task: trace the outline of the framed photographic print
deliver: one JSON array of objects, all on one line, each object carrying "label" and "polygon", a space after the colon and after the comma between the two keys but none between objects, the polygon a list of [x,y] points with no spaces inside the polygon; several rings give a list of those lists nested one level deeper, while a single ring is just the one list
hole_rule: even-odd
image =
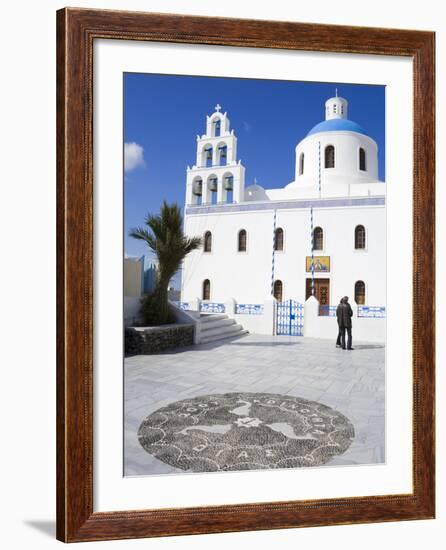
[{"label": "framed photographic print", "polygon": [[434,507],[434,33],[427,32],[65,8],[57,13],[58,47],[57,134],[58,156],[58,454],[57,537],[66,542],[433,518]]}]

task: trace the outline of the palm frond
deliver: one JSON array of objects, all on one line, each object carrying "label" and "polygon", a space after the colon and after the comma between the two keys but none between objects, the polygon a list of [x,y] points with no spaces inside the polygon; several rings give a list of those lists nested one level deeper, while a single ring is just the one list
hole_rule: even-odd
[{"label": "palm frond", "polygon": [[129,236],[133,237],[133,238],[141,240],[147,240],[147,238],[151,236],[150,235],[148,231],[144,228],[140,227],[135,227],[137,228],[131,228],[129,232]]},{"label": "palm frond", "polygon": [[159,261],[159,278],[166,286],[170,279],[178,270],[182,262],[187,255],[201,246],[203,240],[199,237],[187,237],[182,230],[183,221],[181,213],[181,208],[176,204],[169,205],[165,200],[161,207],[159,214],[148,214],[145,219],[145,223],[148,229],[139,227],[132,229],[129,234],[132,237],[140,240],[144,240],[155,253]]}]

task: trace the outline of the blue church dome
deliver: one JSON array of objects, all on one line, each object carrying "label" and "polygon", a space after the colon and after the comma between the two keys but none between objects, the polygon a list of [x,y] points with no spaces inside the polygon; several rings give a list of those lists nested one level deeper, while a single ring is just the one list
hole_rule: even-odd
[{"label": "blue church dome", "polygon": [[323,132],[338,131],[349,131],[358,133],[368,136],[367,132],[360,126],[356,123],[348,119],[344,118],[332,118],[321,122],[316,125],[308,132],[308,136],[319,133]]}]

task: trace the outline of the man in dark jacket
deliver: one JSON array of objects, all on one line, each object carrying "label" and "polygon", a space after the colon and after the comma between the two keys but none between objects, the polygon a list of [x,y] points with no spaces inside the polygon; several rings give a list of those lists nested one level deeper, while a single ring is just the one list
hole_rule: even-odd
[{"label": "man in dark jacket", "polygon": [[[343,349],[353,350],[352,345],[352,321],[353,311],[348,301],[348,297],[344,296],[341,300],[340,304],[338,305],[336,313],[339,330],[338,334],[337,345],[340,344]],[[348,337],[347,346],[346,348],[345,335],[346,330]]]},{"label": "man in dark jacket", "polygon": [[341,347],[342,333],[344,329],[342,328],[341,327],[340,321],[341,313],[341,306],[343,302],[343,298],[342,297],[336,310],[336,314],[338,325],[338,334],[336,342],[336,347],[339,348]]}]

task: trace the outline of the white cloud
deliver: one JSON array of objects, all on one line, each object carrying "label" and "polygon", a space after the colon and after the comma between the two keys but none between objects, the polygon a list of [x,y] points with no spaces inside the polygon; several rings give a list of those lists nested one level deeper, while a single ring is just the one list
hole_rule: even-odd
[{"label": "white cloud", "polygon": [[131,171],[139,167],[145,167],[144,150],[142,146],[134,142],[129,143],[125,143],[124,148],[124,167],[126,172]]}]

